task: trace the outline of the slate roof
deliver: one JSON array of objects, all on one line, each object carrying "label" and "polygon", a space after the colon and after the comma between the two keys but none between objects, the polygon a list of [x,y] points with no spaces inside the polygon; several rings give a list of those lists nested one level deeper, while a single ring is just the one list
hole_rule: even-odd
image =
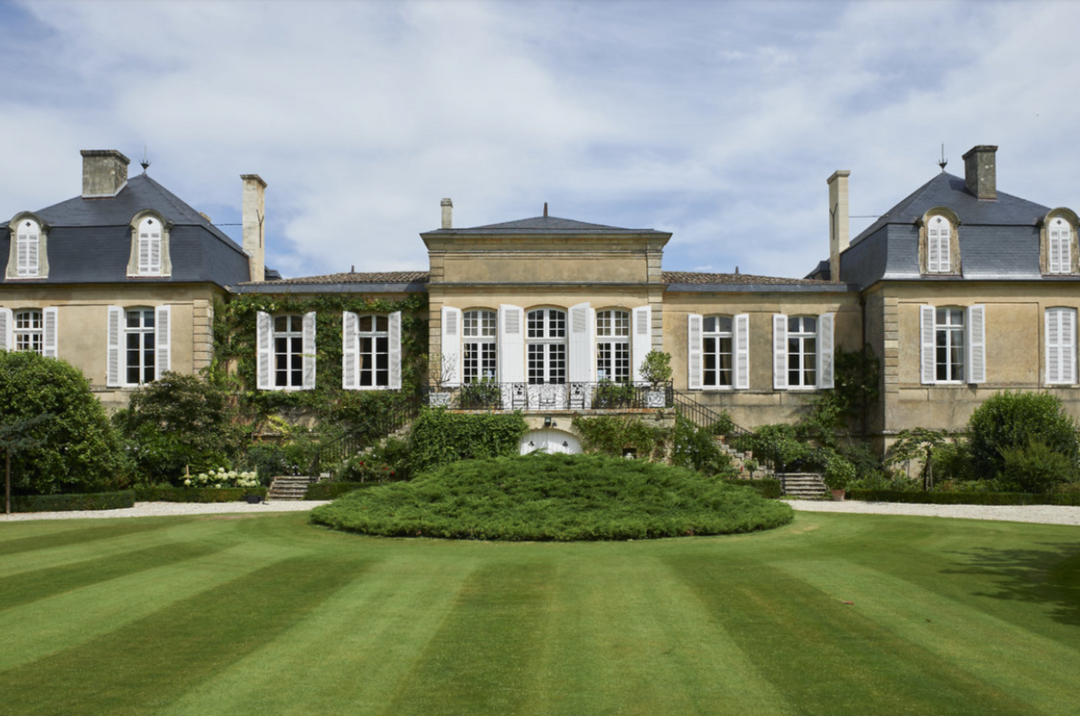
[{"label": "slate roof", "polygon": [[590,223],[550,216],[539,216],[530,218],[476,227],[460,229],[440,229],[432,233],[445,232],[518,234],[547,233],[663,233],[650,229],[630,229]]},{"label": "slate roof", "polygon": [[[223,287],[249,278],[248,257],[241,247],[194,209],[146,174],[132,176],[115,197],[87,199],[79,196],[42,209],[35,213],[48,225],[48,244],[49,278],[6,280],[0,271],[0,284],[151,283],[176,283],[211,282]],[[148,209],[156,210],[170,223],[169,236],[172,276],[128,278],[127,269],[131,248],[131,220],[139,212]],[[10,233],[6,226],[0,232],[0,261],[5,267],[10,249]]]},{"label": "slate roof", "polygon": [[245,286],[264,285],[270,289],[277,285],[301,284],[306,285],[349,283],[427,283],[429,279],[429,272],[419,271],[399,271],[395,272],[351,272],[259,282],[242,282],[237,285]]},{"label": "slate roof", "polygon": [[818,280],[760,276],[738,273],[708,273],[673,271],[663,271],[662,278],[665,284],[686,284],[699,285],[704,284],[791,285],[799,284],[804,285],[828,284],[829,282]]}]

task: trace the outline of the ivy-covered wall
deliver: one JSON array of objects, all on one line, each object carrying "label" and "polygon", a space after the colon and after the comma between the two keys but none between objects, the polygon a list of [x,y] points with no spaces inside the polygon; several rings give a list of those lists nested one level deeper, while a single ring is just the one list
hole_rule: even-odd
[{"label": "ivy-covered wall", "polygon": [[[299,409],[325,415],[340,403],[386,402],[390,396],[410,396],[418,394],[424,377],[428,349],[427,294],[418,294],[390,297],[341,294],[305,296],[292,295],[241,294],[232,296],[228,303],[219,303],[214,310],[214,334],[215,356],[211,371],[216,378],[232,382],[237,386],[242,404],[263,415],[290,409]],[[342,389],[343,324],[342,313],[347,312],[389,314],[400,310],[402,314],[401,352],[402,360],[402,391],[355,391]],[[257,389],[256,313],[261,311],[274,315],[316,312],[316,381],[314,390],[277,391]]]}]

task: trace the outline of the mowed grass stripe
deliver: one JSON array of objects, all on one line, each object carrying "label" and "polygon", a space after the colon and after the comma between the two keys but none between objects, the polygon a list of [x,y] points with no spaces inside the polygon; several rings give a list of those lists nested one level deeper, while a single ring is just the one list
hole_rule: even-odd
[{"label": "mowed grass stripe", "polygon": [[50,522],[35,523],[36,530],[31,530],[40,533],[30,536],[7,538],[7,534],[26,534],[22,523],[8,523],[0,524],[0,556],[8,556],[22,552],[52,549],[78,544],[82,544],[129,535],[154,531],[176,526],[173,522],[126,519],[106,525],[81,528],[72,528],[42,533],[42,524],[49,528],[56,523]]},{"label": "mowed grass stripe", "polygon": [[250,573],[285,558],[279,549],[271,549],[256,543],[247,543],[224,551],[86,586],[78,590],[35,601],[0,613],[0,632],[4,648],[0,650],[0,672],[89,641],[201,592]]},{"label": "mowed grass stripe", "polygon": [[1,673],[4,707],[14,714],[72,715],[107,713],[117,716],[147,714],[175,701],[181,694],[279,636],[363,570],[362,562],[309,557],[285,560],[179,602],[113,632],[73,648]]},{"label": "mowed grass stripe", "polygon": [[1077,671],[1080,666],[1080,652],[917,586],[879,571],[840,560],[782,562],[776,565],[791,575],[815,586],[835,599],[853,602],[851,608],[900,637],[967,671],[977,678],[1046,713],[1075,714],[1077,707]]},{"label": "mowed grass stripe", "polygon": [[709,607],[711,613],[787,701],[806,714],[864,713],[901,714],[1039,714],[1035,708],[974,677],[954,664],[898,636],[833,597],[769,564],[757,563],[744,570],[718,569],[716,560],[671,557],[670,564]]},{"label": "mowed grass stripe", "polygon": [[438,560],[403,552],[372,564],[362,575],[341,589],[272,642],[244,657],[220,674],[186,693],[177,703],[161,712],[159,716],[200,716],[204,714],[273,714],[277,716],[336,716],[376,716],[383,713],[397,689],[408,684],[414,667],[454,604],[458,590],[477,563],[468,559]]},{"label": "mowed grass stripe", "polygon": [[672,573],[666,563],[638,550],[638,546],[620,545],[607,558],[563,560],[551,606],[548,644],[540,668],[544,682],[541,694],[524,713],[539,715],[617,714],[752,714],[756,716],[795,713],[748,659],[692,592]]},{"label": "mowed grass stripe", "polygon": [[24,572],[0,580],[0,611],[90,585],[161,566],[172,564],[207,555],[225,548],[225,544],[191,543],[173,543],[80,562],[75,564]]},{"label": "mowed grass stripe", "polygon": [[528,704],[539,697],[536,670],[537,655],[543,649],[543,638],[555,570],[551,564],[534,558],[512,562],[493,562],[476,569],[462,585],[441,627],[432,637],[415,667],[399,684],[398,690],[383,713],[398,716],[430,716],[484,713],[518,714],[527,710]]}]

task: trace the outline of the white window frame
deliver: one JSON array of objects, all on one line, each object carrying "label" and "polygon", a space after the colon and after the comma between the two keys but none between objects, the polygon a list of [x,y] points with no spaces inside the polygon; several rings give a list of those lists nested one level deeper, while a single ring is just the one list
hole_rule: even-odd
[{"label": "white window frame", "polygon": [[480,382],[496,382],[498,377],[498,314],[495,310],[483,308],[464,310],[462,317],[461,381],[465,384]]},{"label": "white window frame", "polygon": [[44,315],[41,309],[15,309],[13,313],[13,335],[12,350],[30,352],[40,355],[44,355]]},{"label": "white window frame", "polygon": [[40,276],[40,257],[41,229],[39,223],[32,219],[24,218],[19,221],[16,239],[17,243],[16,253],[17,257],[17,265],[16,276],[23,278],[35,278]]},{"label": "white window frame", "polygon": [[[135,387],[151,382],[160,376],[162,370],[158,365],[159,348],[158,343],[159,328],[158,323],[159,314],[155,308],[146,306],[124,308],[122,316],[120,350],[122,355],[121,378],[120,384],[124,387]],[[132,351],[136,352],[140,365],[133,367],[138,370],[138,378],[135,382],[131,380],[130,373],[133,368],[130,360]],[[139,346],[130,348],[131,337],[139,337]],[[131,326],[130,321],[134,313],[137,316],[140,325]],[[146,326],[146,315],[152,316],[153,324]],[[151,336],[153,345],[147,348],[146,336]],[[153,367],[146,365],[147,354],[153,361]],[[151,376],[147,376],[147,371],[152,371]]]},{"label": "white window frame", "polygon": [[[401,386],[401,345],[402,315],[400,311],[387,314],[343,312],[342,316],[343,324],[343,388],[351,390],[399,390]],[[378,385],[378,369],[364,365],[364,354],[361,350],[364,339],[376,341],[380,338],[386,338],[387,370],[387,385]],[[363,317],[372,317],[371,330],[360,330]],[[387,326],[385,331],[378,330],[378,318],[387,318]],[[370,384],[363,384],[365,374],[370,375],[372,370],[376,370]],[[379,354],[377,342],[367,354],[375,356]]]},{"label": "white window frame", "polygon": [[613,308],[596,311],[595,325],[596,329],[596,378],[598,382],[603,381],[628,384],[633,380],[633,359],[631,341],[631,312],[624,309]]},{"label": "white window frame", "polygon": [[946,217],[936,213],[927,219],[927,273],[951,273],[951,237],[953,229],[951,221]]},{"label": "white window frame", "polygon": [[1072,264],[1071,249],[1073,241],[1073,228],[1069,222],[1059,216],[1050,220],[1047,230],[1047,247],[1049,255],[1047,265],[1049,274],[1072,274]]},{"label": "white window frame", "polygon": [[[775,390],[818,390],[834,388],[835,314],[830,312],[816,315],[807,314],[791,317],[785,314],[773,314],[773,377]],[[800,350],[801,359],[797,368],[803,380],[797,385],[789,385],[790,358],[789,353],[789,322],[795,319],[812,319],[816,322],[814,331],[800,331],[799,335],[800,347],[805,346],[806,340],[811,337],[815,338],[814,361],[814,384],[805,384],[805,361],[806,351]]]},{"label": "white window frame", "polygon": [[1044,319],[1046,349],[1045,372],[1045,385],[1072,385],[1077,383],[1077,332],[1077,309],[1069,307],[1052,307],[1045,310]]},{"label": "white window frame", "polygon": [[304,327],[302,314],[274,314],[271,340],[273,353],[272,357],[271,378],[273,390],[303,390]]},{"label": "white window frame", "polygon": [[161,221],[155,217],[149,216],[140,220],[137,228],[138,244],[138,276],[162,276],[163,229]]},{"label": "white window frame", "polygon": [[[920,305],[920,371],[922,385],[959,385],[980,384],[986,382],[986,348],[985,305],[978,304],[967,307]],[[958,379],[949,374],[944,378],[938,378],[939,348],[944,348],[947,356],[954,344],[953,339],[958,332],[963,336],[962,367],[963,376]],[[938,315],[939,311],[949,311],[948,316],[963,316],[963,324],[959,325],[952,321],[946,325],[942,325]],[[939,337],[944,338],[945,346],[939,346]]]},{"label": "white window frame", "polygon": [[[293,391],[314,389],[316,380],[316,312],[309,312],[302,314],[280,314],[276,315],[260,311],[256,315],[256,382],[259,390]],[[292,385],[291,377],[288,385],[277,385],[278,359],[280,355],[300,358],[300,367],[285,369],[290,372],[300,370],[301,380],[299,385]],[[291,347],[284,354],[278,351],[278,340],[283,338],[288,340],[300,338],[300,352],[296,353]],[[291,325],[286,331],[278,331],[276,321],[281,317],[290,319],[300,317],[300,329],[295,331]]]},{"label": "white window frame", "polygon": [[564,384],[568,382],[568,313],[565,309],[545,307],[528,310],[526,315],[525,332],[525,350],[526,382],[531,385],[548,384]]},{"label": "white window frame", "polygon": [[[713,391],[742,390],[749,389],[749,314],[736,314],[732,316],[713,314],[706,316],[699,314],[688,314],[688,389]],[[723,318],[731,320],[732,362],[732,385],[705,385],[705,360],[704,347],[706,334],[705,330],[705,321],[709,318]],[[713,333],[714,338],[720,334]]]}]

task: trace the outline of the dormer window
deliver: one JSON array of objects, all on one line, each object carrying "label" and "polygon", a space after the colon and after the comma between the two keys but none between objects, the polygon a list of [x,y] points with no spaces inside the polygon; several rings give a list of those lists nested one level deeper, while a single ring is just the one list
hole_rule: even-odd
[{"label": "dormer window", "polygon": [[950,248],[952,228],[950,222],[942,216],[935,216],[930,219],[927,228],[927,272],[932,273],[948,273],[950,269]]},{"label": "dormer window", "polygon": [[1072,272],[1072,254],[1073,230],[1069,222],[1059,216],[1050,220],[1048,228],[1048,274],[1067,274]]},{"label": "dormer window", "polygon": [[28,211],[16,216],[9,224],[10,236],[10,250],[6,278],[11,279],[40,279],[48,277],[48,265],[46,249],[46,230],[40,220]]},{"label": "dormer window", "polygon": [[157,212],[148,210],[138,213],[131,222],[132,238],[131,250],[127,273],[128,277],[167,277],[171,275],[171,265],[169,247],[169,226]]}]

